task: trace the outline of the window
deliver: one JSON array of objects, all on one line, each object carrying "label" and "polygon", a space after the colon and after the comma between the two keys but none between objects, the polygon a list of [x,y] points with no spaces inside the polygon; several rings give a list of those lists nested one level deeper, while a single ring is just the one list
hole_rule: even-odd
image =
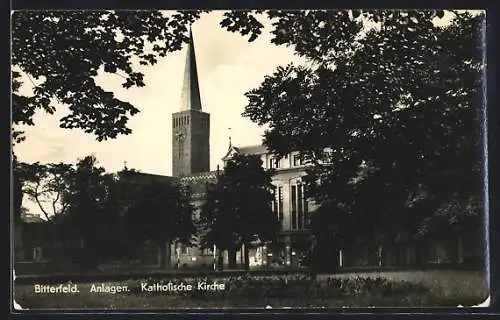
[{"label": "window", "polygon": [[298,154],[297,154],[293,156],[293,166],[301,166],[302,164],[302,159],[300,155]]},{"label": "window", "polygon": [[284,187],[280,186],[278,188],[278,202],[277,206],[278,212],[278,219],[280,222],[280,224],[283,220],[283,194],[282,190],[283,188]]},{"label": "window", "polygon": [[298,228],[299,230],[303,229],[303,185],[298,185],[297,188],[297,204],[298,220],[298,224],[297,222]]},{"label": "window", "polygon": [[273,158],[275,157],[271,158],[270,157],[269,168],[279,168],[280,166],[280,160],[277,158]]},{"label": "window", "polygon": [[273,196],[273,200],[271,206],[272,204],[272,211],[273,213],[277,213],[278,209],[277,209],[278,207],[277,192],[275,188],[272,192]]},{"label": "window", "polygon": [[292,230],[298,229],[297,228],[297,198],[297,187],[296,185],[292,185],[291,188],[291,204],[292,208],[291,213],[291,226]]},{"label": "window", "polygon": [[40,247],[34,247],[33,250],[33,260],[36,261],[41,261],[42,259],[42,248]]},{"label": "window", "polygon": [[180,248],[180,253],[183,254],[189,254],[190,252],[189,247],[185,246],[186,245],[181,245]]},{"label": "window", "polygon": [[305,228],[310,222],[308,202],[305,196],[305,184],[300,184],[296,185],[291,185],[291,226],[292,230],[301,230]]}]

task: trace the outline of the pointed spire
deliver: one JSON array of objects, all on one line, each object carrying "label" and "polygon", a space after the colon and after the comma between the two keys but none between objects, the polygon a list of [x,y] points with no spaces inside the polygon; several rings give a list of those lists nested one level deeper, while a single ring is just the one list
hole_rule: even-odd
[{"label": "pointed spire", "polygon": [[232,146],[231,133],[231,127],[228,128],[229,132],[229,150]]},{"label": "pointed spire", "polygon": [[194,45],[193,35],[192,30],[190,25],[189,32],[189,38],[190,36],[187,52],[185,68],[181,99],[181,111],[194,110],[201,111],[201,103],[197,72],[196,59]]}]

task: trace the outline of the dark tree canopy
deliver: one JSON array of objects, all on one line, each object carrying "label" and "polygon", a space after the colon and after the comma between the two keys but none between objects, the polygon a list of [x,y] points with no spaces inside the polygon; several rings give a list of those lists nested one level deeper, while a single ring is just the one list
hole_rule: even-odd
[{"label": "dark tree canopy", "polygon": [[192,242],[192,237],[196,231],[192,218],[193,212],[193,208],[190,202],[190,191],[172,182],[154,182],[138,185],[132,196],[132,203],[124,215],[125,227],[131,237],[135,238],[139,241],[151,241],[156,244],[163,244],[174,241],[179,241],[188,244]]},{"label": "dark tree canopy", "polygon": [[[482,187],[481,126],[483,102],[483,46],[484,16],[465,13],[451,13],[454,19],[447,25],[438,27],[435,23],[444,13],[429,11],[404,11],[332,12],[312,11],[294,14],[283,12],[275,14],[283,16],[277,24],[282,26],[273,42],[295,46],[297,52],[314,62],[313,68],[291,65],[279,67],[275,73],[266,77],[259,87],[247,93],[248,103],[244,115],[260,125],[267,125],[264,142],[273,152],[283,155],[298,150],[311,165],[308,178],[308,193],[325,206],[322,211],[332,215],[330,234],[349,234],[356,233],[396,240],[427,233],[435,222],[457,230],[473,221],[476,226],[482,213]],[[362,17],[378,26],[369,30],[360,27]],[[338,32],[335,37],[324,37],[325,28]],[[356,227],[365,225],[367,230]],[[318,217],[316,221],[327,221]]]},{"label": "dark tree canopy", "polygon": [[[118,134],[127,134],[131,132],[127,125],[128,118],[140,111],[129,103],[116,98],[114,93],[106,91],[95,83],[94,79],[101,70],[123,77],[123,87],[144,86],[143,74],[137,71],[137,63],[142,65],[155,64],[159,58],[171,52],[181,49],[183,43],[188,41],[188,26],[199,17],[200,11],[183,11],[167,16],[157,11],[15,11],[12,17],[12,64],[14,68],[13,77],[13,123],[33,125],[33,115],[39,108],[51,114],[55,112],[54,102],[59,102],[69,107],[69,113],[61,119],[60,126],[64,128],[78,128],[95,135],[98,140],[116,138]],[[42,82],[34,88],[34,96],[23,96],[18,93],[21,75],[17,70],[26,73],[31,80],[38,80]]]},{"label": "dark tree canopy", "polygon": [[[54,164],[41,164],[38,162],[31,164],[15,162],[15,167],[16,177],[14,180],[17,184],[17,188],[15,188],[16,197],[20,202],[15,205],[19,209],[22,203],[23,193],[30,200],[36,204],[43,214],[46,220],[51,221],[58,217],[57,216],[65,214],[68,208],[67,195],[67,185],[70,181],[74,172],[74,168],[70,165],[62,163]],[[16,194],[20,191],[20,195]]]},{"label": "dark tree canopy", "polygon": [[278,229],[278,219],[272,210],[273,192],[274,187],[271,183],[273,172],[262,167],[262,161],[259,156],[235,154],[227,163],[216,184],[208,187],[205,204],[201,208],[200,221],[204,230],[202,237],[202,246],[209,247],[215,245],[222,249],[231,250],[244,244],[248,255],[248,245],[253,241],[259,240],[268,241],[273,239]]},{"label": "dark tree canopy", "polygon": [[[161,58],[182,48],[183,44],[188,42],[189,26],[199,18],[204,11],[173,11],[166,13],[158,11],[15,11],[12,16],[12,124],[34,125],[33,116],[40,109],[52,115],[56,110],[55,102],[68,106],[68,114],[60,119],[60,127],[65,128],[77,128],[94,135],[100,141],[131,133],[127,125],[130,117],[141,111],[128,102],[118,99],[113,92],[106,91],[95,82],[95,77],[101,72],[115,74],[123,79],[122,87],[127,88],[145,86],[143,74],[137,70],[138,65],[153,65]],[[261,32],[262,24],[248,11],[230,11],[225,13],[220,26],[232,32],[238,32],[244,35],[249,35],[249,41],[254,41]],[[35,87],[33,95],[25,96],[19,93],[22,72],[26,75]],[[20,131],[13,131],[14,141],[21,141],[25,138]]]}]

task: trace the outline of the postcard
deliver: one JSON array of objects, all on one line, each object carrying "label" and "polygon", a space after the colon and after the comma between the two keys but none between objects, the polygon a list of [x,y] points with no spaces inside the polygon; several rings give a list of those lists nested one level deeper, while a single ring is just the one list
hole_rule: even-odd
[{"label": "postcard", "polygon": [[489,304],[488,213],[485,186],[486,114],[485,85],[485,10],[344,10],[127,11],[113,10],[36,11],[22,10],[12,12],[12,249],[12,310],[176,310],[285,309],[398,307],[455,308]]}]

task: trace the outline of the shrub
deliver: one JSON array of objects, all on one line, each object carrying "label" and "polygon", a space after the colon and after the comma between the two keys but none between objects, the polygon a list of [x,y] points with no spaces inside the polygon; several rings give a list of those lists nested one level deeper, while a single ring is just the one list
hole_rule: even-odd
[{"label": "shrub", "polygon": [[[327,278],[326,285],[322,285],[318,282],[312,282],[310,278],[302,275],[280,276],[262,276],[250,277],[245,275],[214,279],[214,278],[203,276],[170,280],[161,280],[145,279],[130,285],[130,294],[141,296],[152,296],[170,294],[166,292],[153,292],[141,291],[140,283],[144,282],[150,285],[157,283],[163,285],[184,283],[193,285],[194,289],[188,292],[176,292],[172,294],[188,297],[191,299],[212,300],[243,298],[248,299],[272,299],[276,298],[289,299],[302,299],[306,300],[317,299],[341,298],[347,296],[362,296],[366,295],[386,297],[401,295],[406,295],[422,293],[429,290],[420,283],[412,283],[404,281],[392,281],[382,278],[337,278],[333,277]],[[196,286],[199,281],[204,281],[211,284],[215,279],[220,283],[225,283],[225,290],[207,291],[196,291]]]}]

